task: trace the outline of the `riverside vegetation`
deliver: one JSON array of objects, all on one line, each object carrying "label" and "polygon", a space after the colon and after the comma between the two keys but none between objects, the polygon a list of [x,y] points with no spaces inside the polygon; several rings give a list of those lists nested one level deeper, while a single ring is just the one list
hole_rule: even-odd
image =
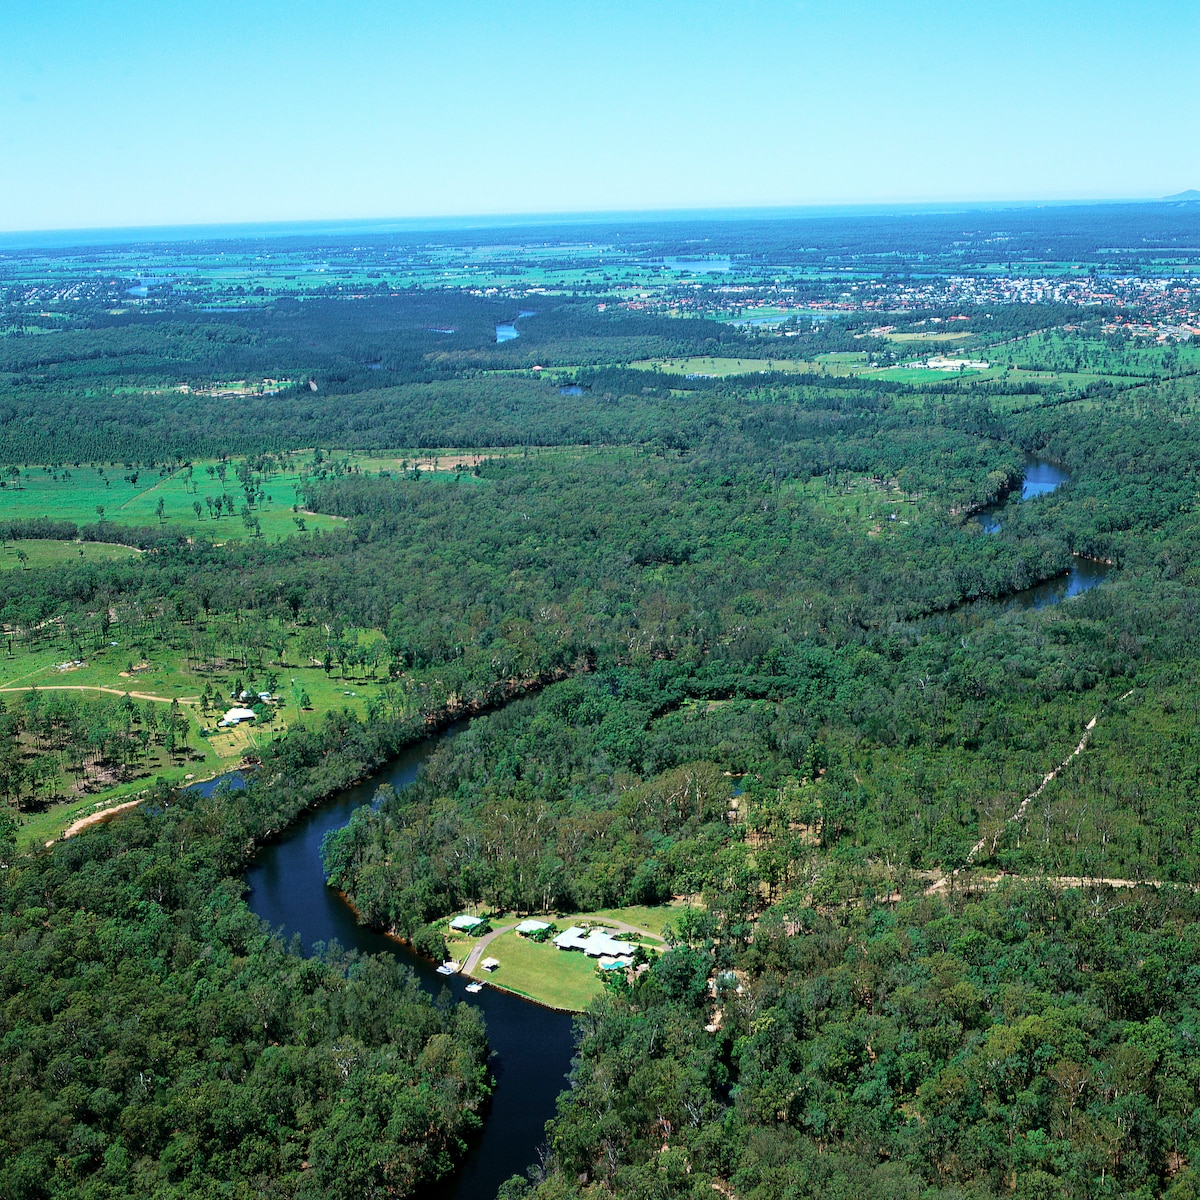
[{"label": "riverside vegetation", "polygon": [[[539,1165],[504,1196],[694,1196],[1187,1197],[1200,1193],[1198,917],[1196,391],[1192,346],[1136,346],[1104,333],[1105,313],[1059,305],[1016,306],[1003,334],[1063,362],[1055,379],[1001,372],[928,381],[827,369],[696,379],[631,363],[765,356],[763,333],[539,294],[516,342],[494,344],[514,305],[458,291],[303,304],[271,300],[230,320],[173,303],[120,316],[81,310],[61,334],[1,339],[4,541],[28,557],[0,575],[6,654],[0,720],[0,1058],[0,1196],[411,1195],[450,1172],[487,1108],[486,1032],[472,1009],[431,1003],[399,966],[326,948],[310,959],[264,932],[240,898],[246,859],[309,804],[363,777],[425,731],[475,713],[404,792],[385,792],[325,842],[326,872],[368,923],[430,946],[432,923],[465,906],[550,914],[690,899],[663,912],[666,943],[650,970],[611,982],[578,1020],[578,1055]],[[850,319],[778,334],[770,355],[818,365],[886,344]],[[1080,555],[1114,564],[1097,590],[1036,611],[992,602],[1065,572]],[[1028,453],[1060,463],[1071,480],[1050,494],[1006,508],[997,534],[969,516],[1018,490]],[[251,745],[205,737],[219,708],[240,691],[273,693]],[[70,811],[140,790],[137,812],[46,848]],[[258,767],[243,789],[205,797],[170,785],[251,754]],[[222,396],[213,383],[254,375],[288,384]],[[1080,742],[1087,744],[1027,806],[1020,804]],[[969,327],[964,357],[999,339]],[[51,692],[75,681],[117,693]],[[56,505],[29,507],[33,480]]]}]

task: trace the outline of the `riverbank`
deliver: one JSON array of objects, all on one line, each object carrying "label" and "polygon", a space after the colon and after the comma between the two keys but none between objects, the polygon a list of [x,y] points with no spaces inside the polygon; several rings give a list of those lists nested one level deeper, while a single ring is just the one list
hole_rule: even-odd
[{"label": "riverbank", "polygon": [[311,955],[325,945],[369,955],[383,954],[404,961],[430,995],[478,1007],[485,1019],[493,1056],[494,1093],[480,1136],[472,1142],[458,1174],[426,1195],[426,1200],[472,1200],[495,1195],[501,1184],[513,1175],[521,1175],[536,1160],[545,1136],[545,1123],[554,1115],[559,1094],[566,1086],[574,1043],[570,1014],[555,1012],[499,988],[484,988],[479,994],[466,994],[467,976],[438,976],[433,962],[418,956],[396,938],[359,924],[352,909],[325,881],[320,845],[328,831],[346,825],[355,809],[370,802],[381,783],[401,790],[414,780],[419,769],[443,738],[456,736],[453,727],[439,735],[413,741],[374,774],[351,787],[336,791],[298,813],[275,838],[257,843],[245,875],[250,909],[270,928]]},{"label": "riverbank", "polygon": [[[580,1012],[604,990],[596,961],[578,952],[559,950],[550,939],[540,943],[516,933],[516,925],[526,917],[514,915],[491,919],[493,930],[479,938],[452,934],[446,938],[452,959],[463,962],[459,973],[556,1011]],[[550,921],[561,931],[571,925],[604,930],[630,938],[630,946],[641,944],[652,955],[663,948],[662,928],[686,906],[672,903],[656,908],[641,906],[567,915],[541,914],[537,918]],[[500,964],[490,971],[481,965],[487,959],[494,959]],[[450,935],[446,919],[436,925]]]},{"label": "riverbank", "polygon": [[[115,815],[134,809],[146,801],[155,788],[144,785],[132,794],[126,790],[117,790],[98,800],[92,795],[52,805],[40,813],[25,814],[20,830],[20,845],[24,848],[47,847],[109,820]],[[224,765],[218,770],[198,778],[186,776],[175,785],[186,788],[199,787],[253,768],[254,764],[248,759],[234,766]],[[121,799],[122,795],[131,795],[130,799]],[[93,812],[84,813],[90,805]]]}]

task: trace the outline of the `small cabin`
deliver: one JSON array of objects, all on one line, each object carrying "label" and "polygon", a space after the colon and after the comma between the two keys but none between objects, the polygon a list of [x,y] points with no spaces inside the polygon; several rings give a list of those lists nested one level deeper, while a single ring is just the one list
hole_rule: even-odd
[{"label": "small cabin", "polygon": [[235,726],[243,722],[257,719],[257,714],[251,709],[243,707],[233,707],[225,713],[219,724],[226,727]]}]

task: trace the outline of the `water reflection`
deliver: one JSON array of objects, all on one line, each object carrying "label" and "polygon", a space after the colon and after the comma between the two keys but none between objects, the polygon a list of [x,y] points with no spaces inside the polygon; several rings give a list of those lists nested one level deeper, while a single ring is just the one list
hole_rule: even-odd
[{"label": "water reflection", "polygon": [[[483,1129],[460,1170],[450,1181],[425,1193],[427,1200],[473,1200],[494,1195],[502,1182],[532,1164],[544,1139],[544,1124],[553,1114],[558,1093],[563,1090],[573,1048],[571,1016],[553,1012],[491,988],[471,997],[464,992],[466,978],[437,976],[433,964],[413,955],[392,939],[359,926],[349,905],[325,883],[319,849],[326,832],[346,824],[355,808],[369,803],[380,784],[387,783],[398,789],[408,785],[440,739],[431,739],[412,747],[371,780],[342,792],[300,818],[282,837],[261,849],[247,873],[249,907],[287,939],[297,933],[306,952],[318,943],[334,941],[366,953],[388,953],[409,965],[427,991],[477,1005],[486,1019],[496,1086]],[[211,790],[219,781],[211,781],[201,787]]]},{"label": "water reflection", "polygon": [[971,608],[988,607],[1004,611],[1012,609],[1035,610],[1053,605],[1098,587],[1107,577],[1112,568],[1109,564],[1088,559],[1077,558],[1067,573],[1045,582],[1019,591],[998,600],[984,600],[973,602]]},{"label": "water reflection", "polygon": [[1025,501],[1050,493],[1070,480],[1070,473],[1060,466],[1032,455],[1026,455],[1024,464],[1025,472],[1020,496],[1010,495],[1005,501],[982,508],[973,516],[985,533],[994,534],[1001,530],[1000,516],[1008,505]]}]

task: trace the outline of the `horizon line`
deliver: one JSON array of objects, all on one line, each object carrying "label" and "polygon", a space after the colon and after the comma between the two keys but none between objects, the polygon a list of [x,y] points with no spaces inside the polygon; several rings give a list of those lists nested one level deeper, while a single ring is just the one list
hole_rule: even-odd
[{"label": "horizon line", "polygon": [[692,208],[626,209],[431,215],[412,217],[342,217],[81,227],[0,231],[0,250],[65,249],[99,244],[116,245],[139,243],[231,240],[242,236],[260,240],[325,233],[334,236],[389,233],[448,232],[529,227],[710,220],[728,222],[798,219],[857,214],[864,216],[941,215],[975,211],[998,211],[1194,202],[1195,192],[1184,191],[1170,196],[1107,198],[863,202],[787,205],[741,205]]}]

